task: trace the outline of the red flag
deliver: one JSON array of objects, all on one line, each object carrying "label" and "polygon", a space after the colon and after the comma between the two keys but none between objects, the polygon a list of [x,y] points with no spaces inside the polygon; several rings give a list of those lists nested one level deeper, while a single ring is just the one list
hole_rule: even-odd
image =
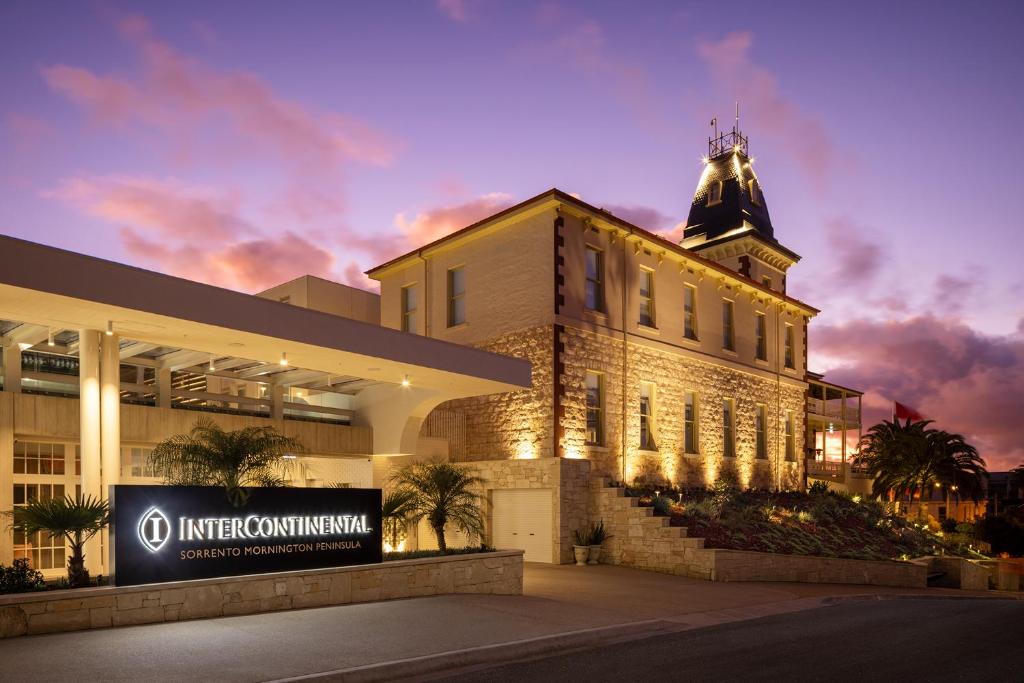
[{"label": "red flag", "polygon": [[895,401],[894,402],[894,419],[901,420],[923,421],[927,419],[919,412],[913,408]]}]

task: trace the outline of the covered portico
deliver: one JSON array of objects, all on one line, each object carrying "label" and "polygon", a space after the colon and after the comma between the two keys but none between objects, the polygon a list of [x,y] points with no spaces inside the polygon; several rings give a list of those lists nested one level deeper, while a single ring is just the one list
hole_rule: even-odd
[{"label": "covered portico", "polygon": [[[97,497],[122,479],[122,428],[143,429],[138,423],[180,424],[187,411],[202,411],[236,420],[278,423],[286,432],[301,427],[316,440],[330,430],[333,440],[348,439],[347,452],[371,456],[415,454],[421,422],[434,407],[447,400],[519,389],[530,386],[530,368],[527,362],[365,323],[7,237],[0,237],[4,266],[0,273],[0,341],[3,347],[3,392],[70,399],[77,402],[76,428],[81,492]],[[0,510],[11,510],[15,431],[13,415],[17,403],[9,397],[0,406]],[[11,546],[7,531],[0,547],[0,562],[10,562]],[[66,407],[51,414],[70,418]],[[95,546],[87,557],[98,558]]]}]

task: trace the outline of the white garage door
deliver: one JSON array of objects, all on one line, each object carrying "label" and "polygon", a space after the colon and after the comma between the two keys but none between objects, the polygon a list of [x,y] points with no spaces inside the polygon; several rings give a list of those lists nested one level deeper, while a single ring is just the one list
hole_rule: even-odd
[{"label": "white garage door", "polygon": [[552,529],[552,489],[499,489],[492,491],[492,544],[499,549],[521,549],[525,551],[524,561],[552,563],[553,534]]},{"label": "white garage door", "polygon": [[[446,544],[449,549],[461,548],[480,545],[480,541],[461,531],[453,523],[445,526],[445,536]],[[422,518],[417,527],[418,540],[417,549],[422,550],[434,550],[438,549],[437,539],[426,518]]]}]

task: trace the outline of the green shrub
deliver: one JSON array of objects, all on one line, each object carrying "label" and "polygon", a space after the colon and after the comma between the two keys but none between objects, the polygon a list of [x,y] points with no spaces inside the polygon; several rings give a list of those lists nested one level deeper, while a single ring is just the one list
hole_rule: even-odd
[{"label": "green shrub", "polygon": [[31,568],[29,560],[24,558],[14,560],[12,566],[8,567],[0,565],[0,594],[27,592],[45,589],[45,585],[42,573]]},{"label": "green shrub", "polygon": [[808,487],[807,492],[812,495],[823,495],[828,493],[831,489],[827,482],[821,481],[815,481]]},{"label": "green shrub", "polygon": [[652,500],[652,506],[654,509],[655,515],[660,516],[667,516],[671,514],[673,502],[672,499],[666,496],[655,496]]}]

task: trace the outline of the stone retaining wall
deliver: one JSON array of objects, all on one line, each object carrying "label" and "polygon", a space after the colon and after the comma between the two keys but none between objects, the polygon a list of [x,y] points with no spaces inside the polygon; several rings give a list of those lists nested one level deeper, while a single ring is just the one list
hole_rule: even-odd
[{"label": "stone retaining wall", "polygon": [[943,574],[931,585],[969,590],[985,591],[989,589],[990,570],[981,564],[965,558],[946,556],[933,556],[916,560],[928,567],[929,571],[938,572]]},{"label": "stone retaining wall", "polygon": [[523,587],[523,553],[519,550],[393,561],[380,564],[232,577],[139,586],[86,588],[0,596],[0,638],[37,634],[225,616],[446,594],[467,593],[521,595]]},{"label": "stone retaining wall", "polygon": [[692,550],[687,559],[686,575],[716,581],[764,581],[851,584],[922,588],[927,586],[927,566],[908,562],[863,560],[779,554],[723,549]]}]

